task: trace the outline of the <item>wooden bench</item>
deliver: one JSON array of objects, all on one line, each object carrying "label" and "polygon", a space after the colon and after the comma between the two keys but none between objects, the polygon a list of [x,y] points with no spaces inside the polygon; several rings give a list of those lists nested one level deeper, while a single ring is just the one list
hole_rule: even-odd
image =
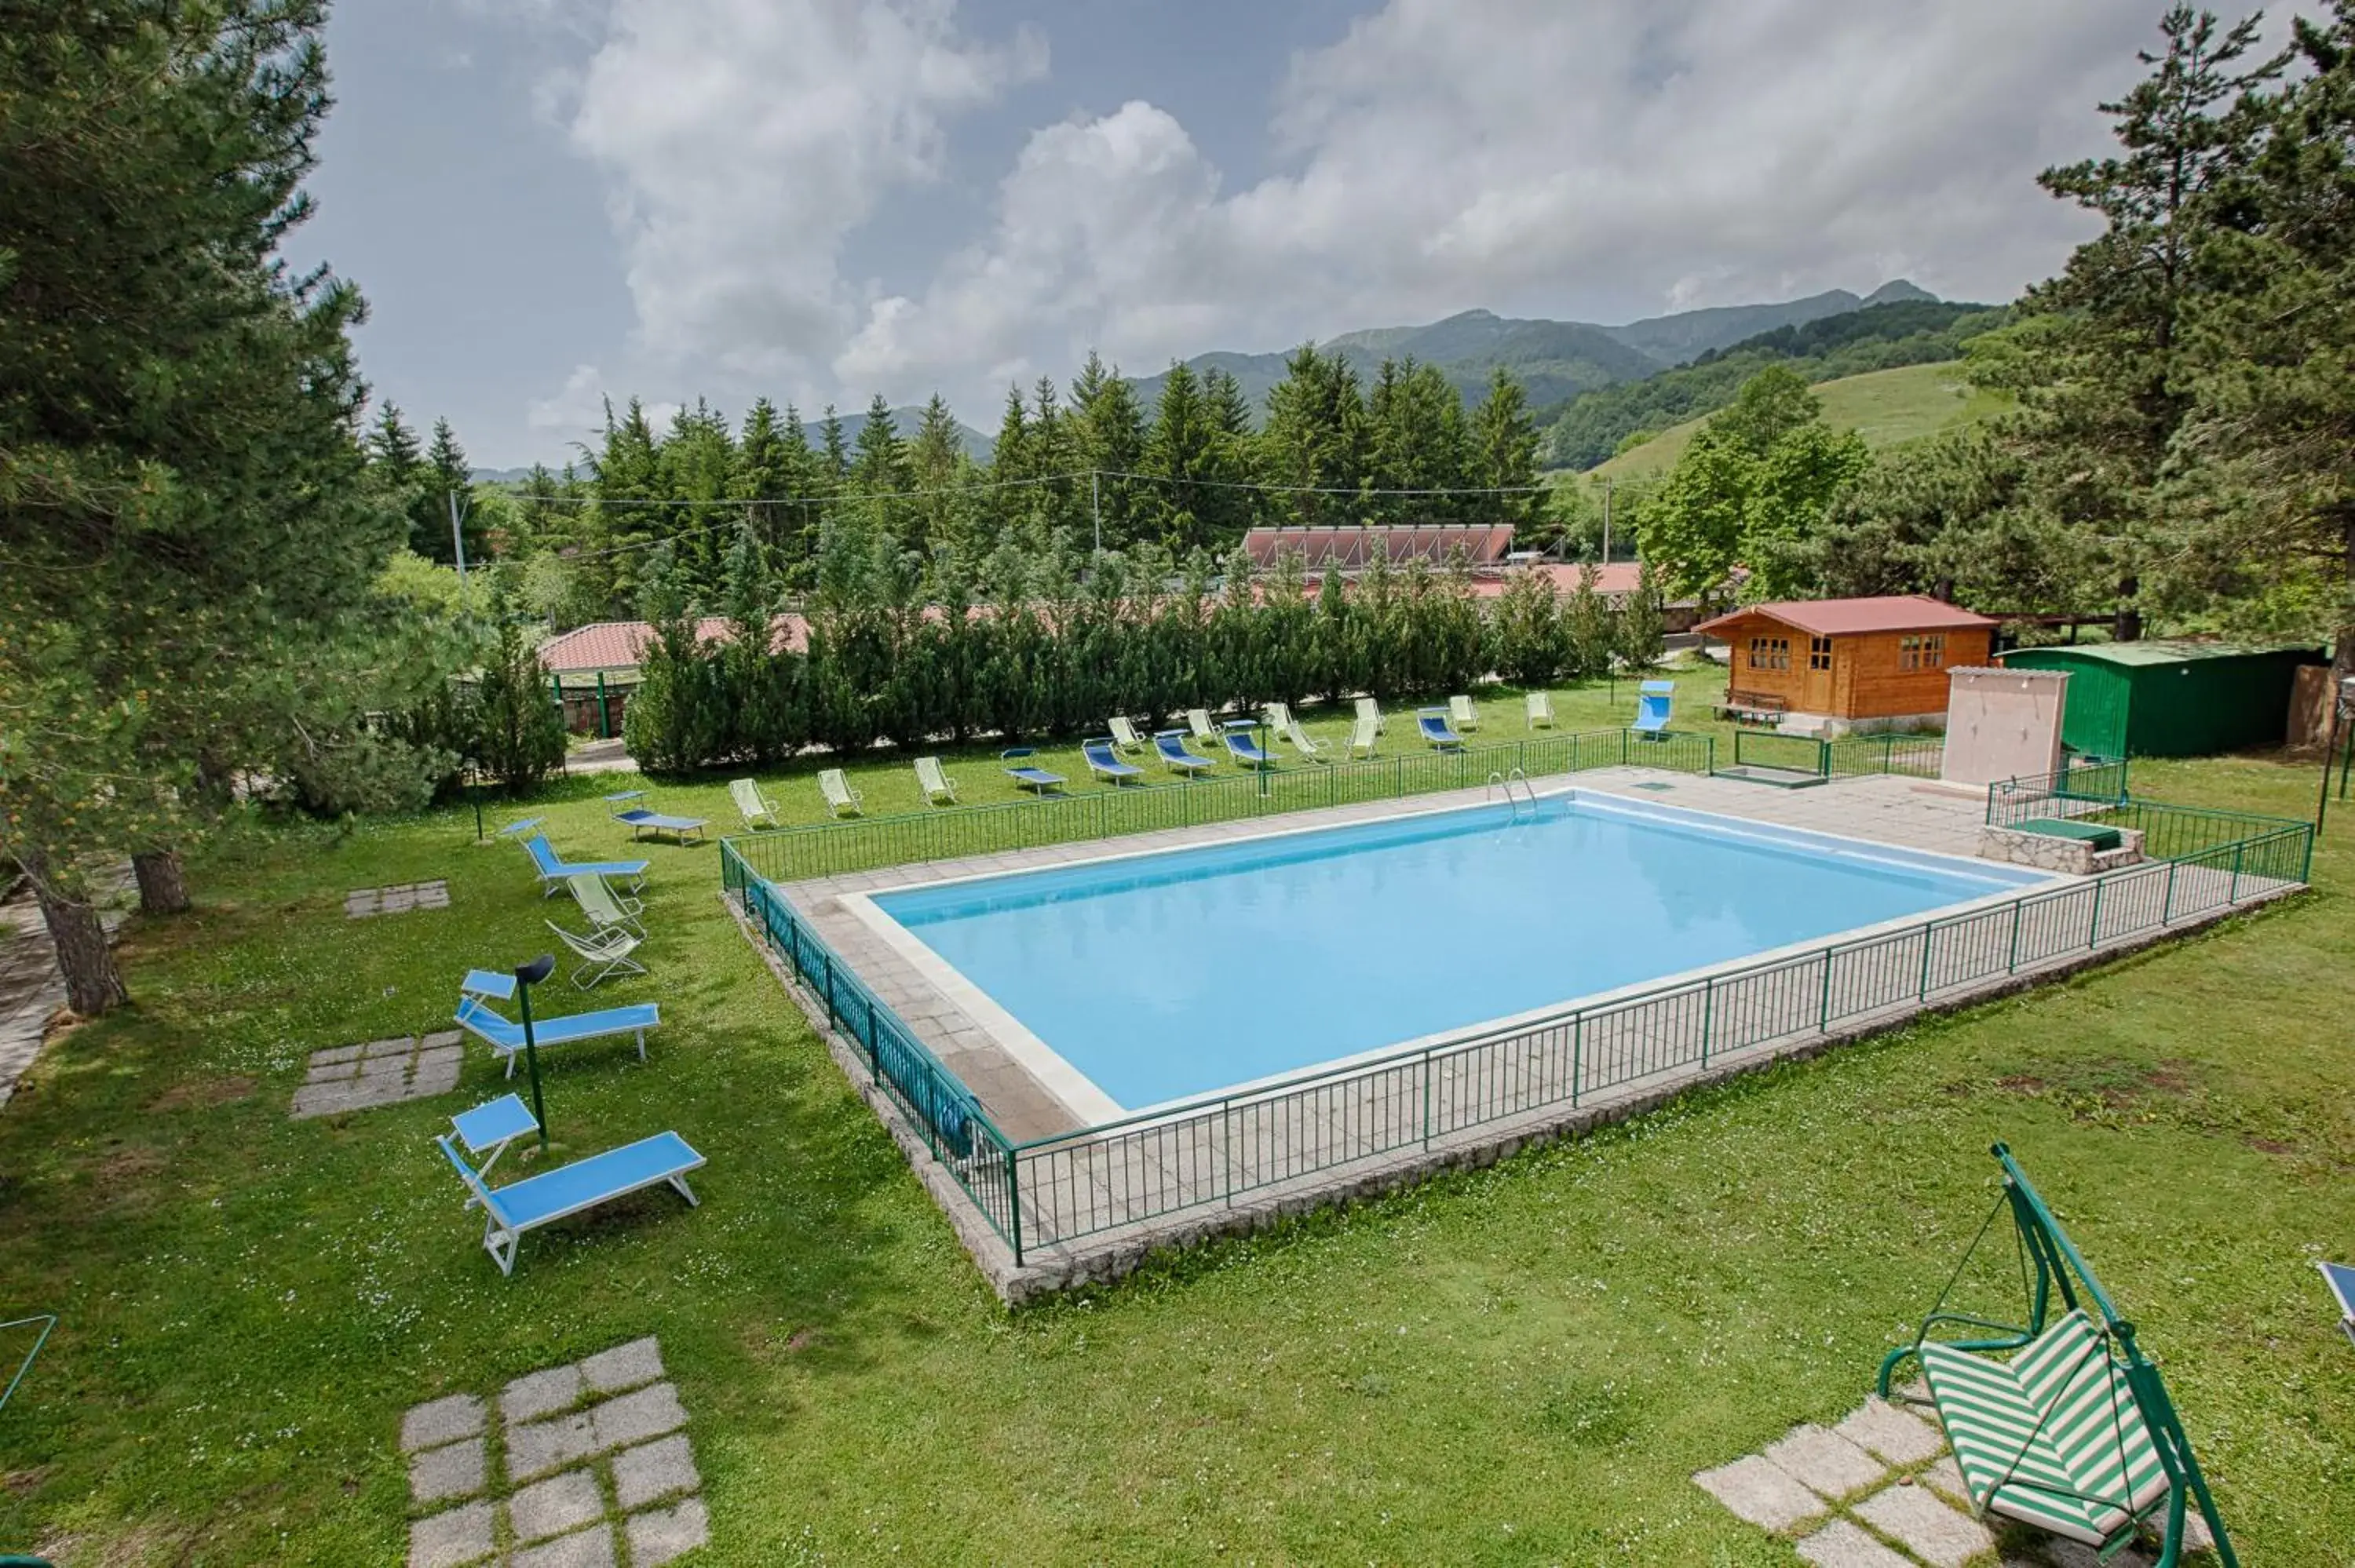
[{"label": "wooden bench", "polygon": [[1778,726],[1787,711],[1787,702],[1783,698],[1774,694],[1747,692],[1736,689],[1728,691],[1725,700],[1715,706],[1716,713],[1737,723]]}]

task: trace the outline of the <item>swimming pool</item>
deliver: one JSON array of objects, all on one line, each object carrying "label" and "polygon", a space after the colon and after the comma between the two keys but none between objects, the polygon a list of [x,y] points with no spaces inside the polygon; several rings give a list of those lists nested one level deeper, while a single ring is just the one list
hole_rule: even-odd
[{"label": "swimming pool", "polygon": [[1435,810],[1365,824],[1284,832],[1192,849],[1112,856],[1065,867],[947,882],[863,898],[879,930],[1079,1112],[1097,1119],[1296,1072],[1835,935],[2016,892],[2049,879],[2037,873],[1616,800],[1561,796],[1529,804]]}]

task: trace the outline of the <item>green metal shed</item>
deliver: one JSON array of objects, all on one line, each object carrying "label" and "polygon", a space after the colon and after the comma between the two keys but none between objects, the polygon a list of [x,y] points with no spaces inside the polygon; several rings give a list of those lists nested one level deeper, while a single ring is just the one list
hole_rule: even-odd
[{"label": "green metal shed", "polygon": [[2075,751],[2110,757],[2190,757],[2283,743],[2296,668],[2324,660],[2318,649],[2156,640],[2144,641],[2020,649],[1999,656],[2006,667],[2062,671],[2071,674],[2063,719],[2063,743]]}]

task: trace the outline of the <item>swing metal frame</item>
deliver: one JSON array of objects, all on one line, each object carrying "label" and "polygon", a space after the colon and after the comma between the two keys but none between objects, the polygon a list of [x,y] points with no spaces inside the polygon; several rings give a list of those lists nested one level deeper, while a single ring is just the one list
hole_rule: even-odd
[{"label": "swing metal frame", "polygon": [[[1892,1348],[1881,1361],[1876,1387],[1883,1400],[1936,1408],[1934,1400],[1891,1390],[1900,1367],[1910,1358],[1919,1362],[1921,1348],[1939,1328],[1975,1330],[1983,1336],[1937,1340],[1950,1350],[1986,1355],[2021,1349],[2043,1335],[2050,1318],[2083,1308],[2097,1323],[2103,1341],[2116,1349],[2112,1359],[2148,1433],[2169,1482],[2161,1553],[2153,1568],[2175,1568],[2183,1549],[2188,1504],[2196,1501],[2222,1568],[2238,1568],[2238,1559],[2158,1367],[2142,1353],[2131,1321],[2122,1318],[2085,1261],[2004,1143],[1990,1149],[2003,1169],[2003,1192],[1911,1343]],[[2028,1322],[2017,1325],[1945,1308],[1945,1302],[1998,1215],[2008,1210],[2012,1220],[2029,1309]],[[2105,1562],[2134,1538],[2144,1522],[2129,1507],[2127,1520],[2100,1552]]]}]

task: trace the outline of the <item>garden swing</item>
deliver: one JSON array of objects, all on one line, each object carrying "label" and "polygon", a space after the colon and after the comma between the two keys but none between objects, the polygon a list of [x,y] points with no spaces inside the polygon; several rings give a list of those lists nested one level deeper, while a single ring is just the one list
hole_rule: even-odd
[{"label": "garden swing", "polygon": [[[2223,1568],[2238,1568],[2237,1558],[2158,1372],[2005,1145],[1992,1146],[2005,1175],[2001,1194],[1912,1343],[1891,1351],[1880,1366],[1878,1391],[1890,1399],[1892,1378],[1906,1358],[1916,1358],[1976,1508],[2094,1548],[2105,1562],[2147,1523],[2162,1530],[2163,1546],[2155,1568],[2174,1568],[2183,1550],[2188,1503],[2196,1502]],[[1997,1217],[2009,1210],[2029,1319],[2018,1326],[1945,1309],[1945,1301]],[[1942,1327],[1983,1336],[1944,1340],[1930,1337]]]}]

